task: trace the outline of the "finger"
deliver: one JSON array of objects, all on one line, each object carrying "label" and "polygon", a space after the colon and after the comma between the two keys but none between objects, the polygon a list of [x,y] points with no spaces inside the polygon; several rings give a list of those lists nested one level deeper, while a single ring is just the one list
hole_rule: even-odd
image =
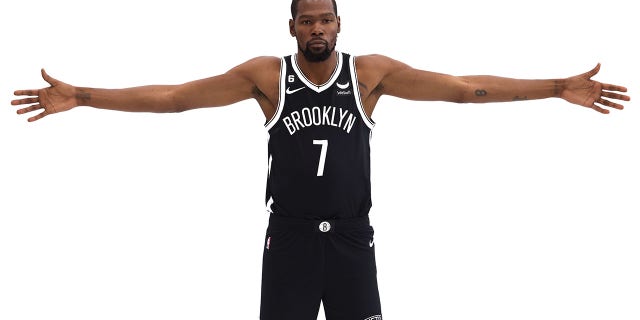
[{"label": "finger", "polygon": [[594,104],[591,108],[603,114],[609,114],[609,110],[605,109]]},{"label": "finger", "polygon": [[630,101],[630,97],[629,96],[615,93],[603,91],[602,94],[603,97],[620,100],[626,101]]},{"label": "finger", "polygon": [[602,89],[605,90],[610,91],[627,92],[627,88],[622,86],[615,85],[602,83]]},{"label": "finger", "polygon": [[602,105],[612,108],[620,110],[623,110],[624,108],[622,105],[615,103],[605,99],[599,98],[596,102]]},{"label": "finger", "polygon": [[38,103],[40,98],[27,98],[25,99],[21,99],[13,100],[11,101],[11,105],[17,105]]},{"label": "finger", "polygon": [[31,89],[29,90],[18,90],[14,91],[14,95],[17,96],[37,96],[38,94],[38,90],[36,89]]},{"label": "finger", "polygon": [[49,114],[45,111],[35,116],[29,118],[28,121],[29,122],[37,121],[38,120],[44,117]]},{"label": "finger", "polygon": [[588,72],[584,74],[587,78],[591,78],[597,74],[599,72],[601,65],[602,64],[598,63],[595,68]]},{"label": "finger", "polygon": [[23,114],[37,110],[44,108],[39,104],[36,104],[31,106],[17,110],[17,114]]},{"label": "finger", "polygon": [[44,80],[49,83],[49,84],[53,86],[54,85],[59,81],[57,80],[52,77],[48,75],[44,69],[43,67],[41,70],[41,74]]}]

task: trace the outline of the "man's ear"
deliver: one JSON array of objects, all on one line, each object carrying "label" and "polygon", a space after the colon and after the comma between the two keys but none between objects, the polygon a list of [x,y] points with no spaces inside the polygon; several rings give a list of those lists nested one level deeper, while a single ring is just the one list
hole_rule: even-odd
[{"label": "man's ear", "polygon": [[295,30],[295,21],[292,19],[290,19],[289,22],[289,27],[290,35],[293,37],[297,36],[296,35]]}]

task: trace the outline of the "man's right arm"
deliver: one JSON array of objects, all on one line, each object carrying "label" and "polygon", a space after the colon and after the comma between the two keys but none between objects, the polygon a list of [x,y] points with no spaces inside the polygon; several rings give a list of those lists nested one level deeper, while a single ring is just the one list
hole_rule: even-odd
[{"label": "man's right arm", "polygon": [[268,63],[274,58],[263,57],[254,59],[240,65],[221,75],[185,83],[180,85],[155,85],[118,89],[105,89],[78,87],[70,85],[51,77],[42,69],[42,78],[49,83],[51,87],[35,90],[17,90],[14,94],[18,96],[32,96],[26,98],[11,101],[12,105],[31,105],[17,110],[18,115],[40,110],[43,112],[29,118],[29,122],[38,120],[50,114],[66,111],[78,106],[88,106],[104,109],[133,112],[154,112],[159,113],[180,112],[197,108],[225,106],[254,97],[257,85],[253,76],[259,69],[260,65]]},{"label": "man's right arm", "polygon": [[254,85],[247,79],[232,73],[226,73],[221,75],[177,85],[154,85],[128,88],[124,89],[102,89],[77,87],[75,96],[79,106],[89,106],[104,109],[133,112],[152,112],[161,113],[180,112],[203,107],[215,107],[228,105],[243,100],[251,98],[251,89]]}]

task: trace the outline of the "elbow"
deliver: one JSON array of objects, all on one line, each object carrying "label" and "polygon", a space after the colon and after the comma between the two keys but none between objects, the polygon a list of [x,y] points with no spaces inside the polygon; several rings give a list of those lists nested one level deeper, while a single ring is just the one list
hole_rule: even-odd
[{"label": "elbow", "polygon": [[174,113],[181,113],[193,109],[185,105],[177,105],[169,112]]},{"label": "elbow", "polygon": [[469,95],[470,89],[470,84],[468,80],[463,77],[454,77],[454,81],[451,81],[446,89],[446,94],[443,100],[447,102],[455,103],[460,104],[468,103],[472,102]]},{"label": "elbow", "polygon": [[470,89],[468,81],[464,80],[461,80],[456,86],[454,90],[451,90],[452,94],[450,98],[450,102],[461,104],[463,104],[471,102],[468,93]]},{"label": "elbow", "polygon": [[492,98],[489,97],[489,93],[493,90],[488,83],[479,81],[474,77],[466,76],[464,77],[460,77],[456,83],[455,88],[452,92],[455,92],[454,98],[456,103],[483,103],[492,102]]},{"label": "elbow", "polygon": [[449,99],[449,102],[460,104],[470,103],[469,102],[469,101],[465,94],[463,93],[459,93]]},{"label": "elbow", "polygon": [[163,102],[160,104],[164,106],[163,111],[169,113],[181,113],[193,109],[185,102],[188,101],[184,98],[184,94],[181,93],[179,86],[175,86],[166,92],[163,98]]}]

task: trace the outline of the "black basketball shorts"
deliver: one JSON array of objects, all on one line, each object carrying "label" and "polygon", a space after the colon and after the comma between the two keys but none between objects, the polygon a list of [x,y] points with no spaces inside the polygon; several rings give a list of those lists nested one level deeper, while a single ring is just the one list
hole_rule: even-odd
[{"label": "black basketball shorts", "polygon": [[367,217],[360,218],[319,221],[280,217],[271,215],[264,245],[260,320],[317,320],[320,302],[323,302],[326,320],[382,320],[381,309],[377,282],[374,245],[374,232]]}]

